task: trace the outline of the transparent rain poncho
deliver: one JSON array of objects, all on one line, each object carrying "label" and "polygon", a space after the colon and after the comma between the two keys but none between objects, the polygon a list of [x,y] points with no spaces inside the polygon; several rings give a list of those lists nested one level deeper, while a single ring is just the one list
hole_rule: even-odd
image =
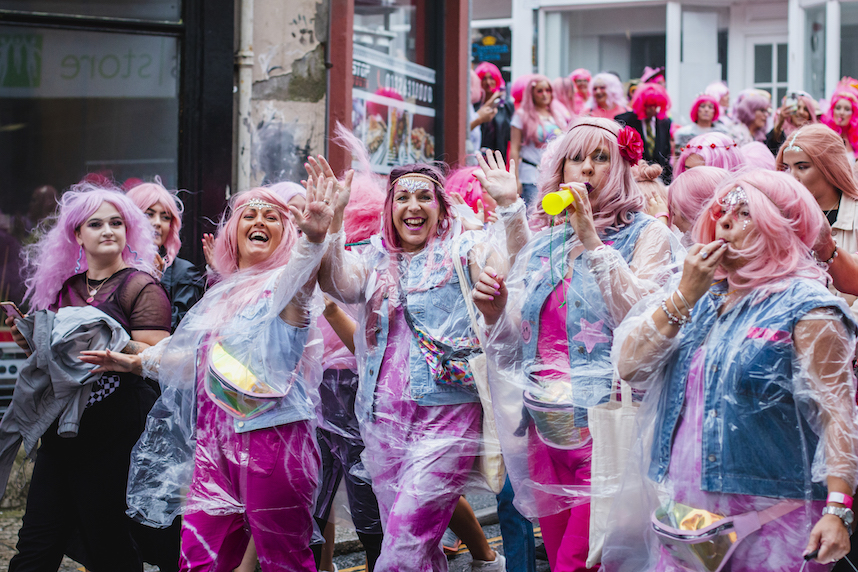
[{"label": "transparent rain poncho", "polygon": [[[173,335],[143,353],[144,375],[159,381],[163,392],[147,419],[147,428],[133,450],[127,497],[131,517],[151,526],[168,526],[176,516],[200,511],[212,516],[247,512],[254,505],[289,522],[289,511],[298,507],[310,518],[318,472],[318,452],[314,437],[315,410],[321,376],[322,341],[317,329],[310,327],[311,315],[321,310],[321,300],[313,301],[309,280],[315,276],[327,243],[313,244],[303,238],[298,241],[286,266],[265,272],[242,271],[227,277],[209,290],[189,312]],[[306,316],[303,325],[289,325],[280,314],[289,303]],[[270,432],[267,445],[254,440],[260,429],[277,428],[276,435]],[[267,475],[279,475],[276,479],[260,482]]]},{"label": "transparent rain poncho", "polygon": [[[682,561],[689,570],[715,570],[719,565],[735,571],[801,569],[802,554],[826,501],[826,477],[841,477],[854,490],[858,480],[858,429],[854,372],[856,324],[845,302],[830,295],[821,284],[799,277],[750,292],[718,315],[727,295],[726,283],[717,284],[694,306],[692,319],[673,339],[659,333],[652,315],[680,281],[677,274],[664,289],[639,303],[615,332],[612,359],[620,376],[646,395],[636,420],[639,435],[610,513],[602,563],[609,570],[678,570]],[[693,549],[679,544],[670,557],[654,531],[654,526],[685,530],[738,516],[763,523],[759,530],[739,528]],[[831,566],[810,562],[806,570],[827,570]],[[766,513],[777,515],[767,523]]]},{"label": "transparent rain poncho", "polygon": [[588,501],[590,495],[587,409],[609,401],[612,379],[612,369],[609,354],[613,332],[633,305],[664,283],[675,269],[676,258],[684,252],[668,228],[651,217],[636,212],[632,222],[619,228],[609,228],[599,235],[606,246],[587,252],[570,225],[558,217],[555,225],[536,232],[517,255],[505,281],[509,297],[504,311],[497,323],[488,328],[489,380],[505,462],[516,494],[515,505],[528,518],[549,516]]},{"label": "transparent rain poncho", "polygon": [[[360,305],[355,341],[360,379],[356,410],[365,446],[363,460],[377,497],[385,533],[384,545],[377,569],[401,566],[404,561],[418,566],[442,566],[443,554],[438,543],[459,496],[468,488],[482,486],[474,468],[475,457],[480,452],[482,411],[467,359],[480,351],[451,256],[460,256],[464,263],[468,292],[486,260],[483,231],[462,231],[458,219],[453,219],[444,237],[432,237],[421,251],[414,253],[391,253],[377,234],[359,255],[344,249],[344,234],[335,235],[329,254],[330,271],[320,270],[320,288],[341,302]],[[475,270],[469,270],[469,262],[474,262]]]}]

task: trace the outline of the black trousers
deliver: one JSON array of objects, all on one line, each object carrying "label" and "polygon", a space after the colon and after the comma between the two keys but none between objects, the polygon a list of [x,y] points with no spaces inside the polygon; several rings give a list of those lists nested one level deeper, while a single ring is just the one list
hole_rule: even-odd
[{"label": "black trousers", "polygon": [[126,504],[125,497],[131,450],[143,430],[146,416],[155,399],[155,392],[140,379],[125,376],[116,392],[84,411],[78,435],[73,438],[58,437],[56,422],[44,435],[38,451],[17,547],[20,552],[10,560],[9,572],[57,572],[65,552],[92,572],[141,572],[142,558],[131,533],[132,522],[125,514]]}]

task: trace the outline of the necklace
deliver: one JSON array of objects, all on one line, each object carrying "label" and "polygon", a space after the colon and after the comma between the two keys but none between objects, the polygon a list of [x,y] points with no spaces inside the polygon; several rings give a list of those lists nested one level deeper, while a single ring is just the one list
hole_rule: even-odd
[{"label": "necklace", "polygon": [[87,304],[92,304],[96,295],[101,288],[106,282],[109,277],[101,280],[99,284],[95,287],[91,287],[89,280],[87,275],[85,273],[85,278],[86,288],[90,296],[90,297],[86,299]]},{"label": "necklace", "polygon": [[[735,293],[739,291],[739,289],[735,289],[730,291],[721,293],[713,291],[710,291],[712,295],[720,297],[728,297]],[[722,279],[722,280],[711,283],[710,290],[712,287],[725,282],[726,279]]]}]

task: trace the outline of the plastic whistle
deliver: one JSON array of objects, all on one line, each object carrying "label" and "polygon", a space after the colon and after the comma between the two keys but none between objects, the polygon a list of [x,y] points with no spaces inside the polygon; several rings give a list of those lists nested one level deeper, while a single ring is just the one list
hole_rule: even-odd
[{"label": "plastic whistle", "polygon": [[[575,201],[574,197],[570,191],[565,187],[569,186],[564,184],[559,191],[546,194],[543,198],[542,202],[543,210],[548,214],[552,216],[556,216],[565,210],[570,205]],[[587,189],[588,193],[592,192],[592,186],[588,183],[584,183]]]}]

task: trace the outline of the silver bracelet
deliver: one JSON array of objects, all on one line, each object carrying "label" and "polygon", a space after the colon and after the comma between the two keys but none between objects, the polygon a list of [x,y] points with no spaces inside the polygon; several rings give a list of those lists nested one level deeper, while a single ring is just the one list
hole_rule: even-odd
[{"label": "silver bracelet", "polygon": [[681,327],[688,323],[689,319],[683,316],[677,316],[670,311],[666,304],[667,297],[661,303],[661,308],[666,315],[670,324],[675,325]]},{"label": "silver bracelet", "polygon": [[674,293],[678,295],[681,301],[688,312],[691,316],[692,308],[680,290],[677,288]]}]

